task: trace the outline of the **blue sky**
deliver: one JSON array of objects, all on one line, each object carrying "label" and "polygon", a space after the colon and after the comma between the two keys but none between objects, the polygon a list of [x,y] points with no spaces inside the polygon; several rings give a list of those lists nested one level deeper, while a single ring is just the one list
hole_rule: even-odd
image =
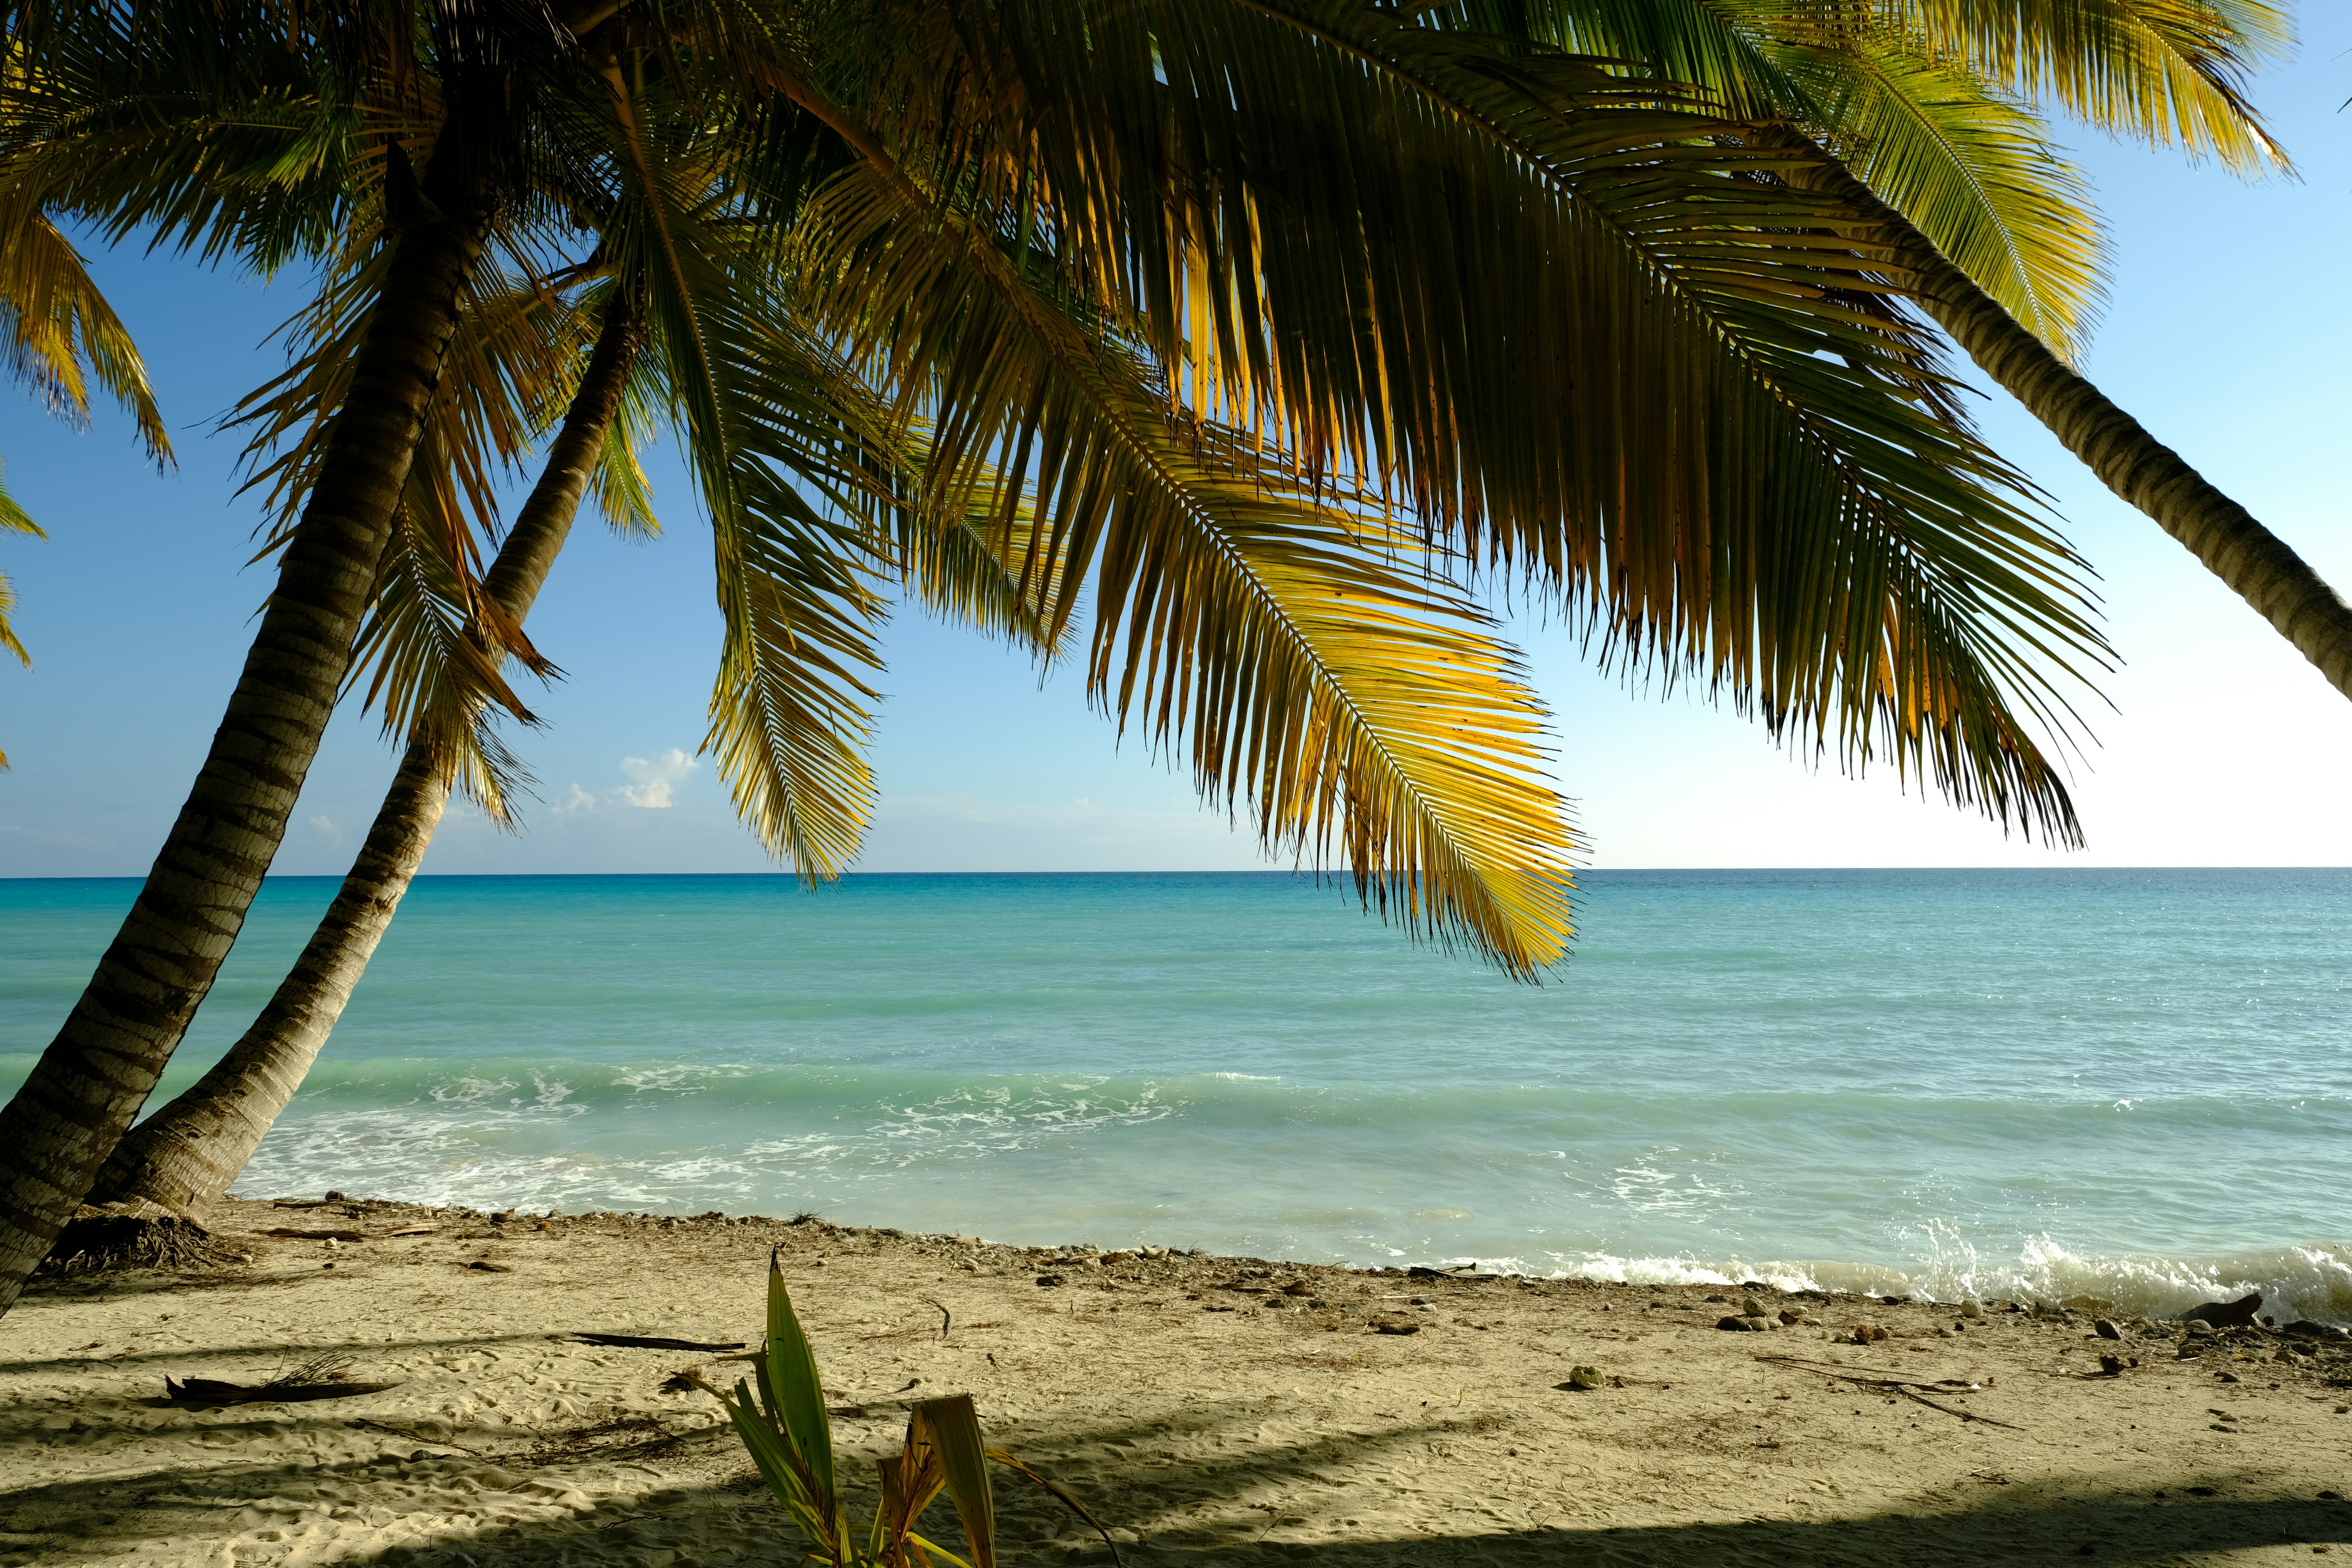
[{"label": "blue sky", "polygon": [[[2125,667],[2108,679],[2074,778],[2091,847],[2058,855],[1877,775],[1857,782],[1792,761],[1737,715],[1682,696],[1659,701],[1592,674],[1557,630],[1517,628],[1559,727],[1558,774],[1600,867],[2352,863],[2352,708],[2183,551],[2109,495],[2031,420],[1997,395],[1983,405],[1994,442],[2050,492],[2072,538],[2093,562]],[[234,440],[206,437],[212,419],[281,363],[262,340],[301,302],[295,279],[273,289],[127,252],[96,258],[98,273],[146,352],[182,459],[168,476],[142,466],[118,415],[76,433],[12,394],[0,394],[0,445],[12,490],[52,534],[47,542],[0,537],[35,671],[0,663],[0,739],[16,766],[0,776],[0,875],[127,875],[143,872],[203,754],[267,586],[264,568],[246,566],[256,509],[233,494]],[[2341,585],[2352,585],[2343,429],[2352,403],[2352,331],[2338,276],[2352,226],[2352,15],[2309,7],[2299,58],[2259,80],[2255,95],[2297,160],[2303,178],[2256,184],[2075,132],[2114,242],[2111,301],[2086,368],[2095,381]],[[655,473],[670,534],[641,545],[583,526],[551,578],[530,633],[569,678],[533,700],[547,727],[512,737],[541,786],[520,835],[454,810],[426,861],[427,872],[755,870],[769,866],[697,749],[717,636],[705,531],[666,458]],[[1024,658],[911,614],[893,624],[878,766],[884,800],[862,868],[879,870],[1236,868],[1265,865],[1250,837],[1197,804],[1189,784],[1088,710],[1074,678],[1044,680]],[[303,875],[342,871],[388,780],[394,756],[371,717],[346,704],[312,773],[277,868]]]}]

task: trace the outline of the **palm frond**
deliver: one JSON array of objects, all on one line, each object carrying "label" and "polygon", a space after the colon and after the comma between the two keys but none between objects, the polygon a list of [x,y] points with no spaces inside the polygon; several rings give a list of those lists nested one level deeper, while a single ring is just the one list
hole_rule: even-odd
[{"label": "palm frond", "polygon": [[[637,268],[648,282],[647,323],[713,527],[719,597],[726,626],[703,751],[714,755],[743,819],[766,847],[810,881],[836,876],[856,854],[872,814],[874,785],[866,757],[879,656],[875,635],[884,606],[872,584],[879,543],[856,438],[845,429],[825,390],[826,367],[797,351],[797,341],[748,268],[729,269],[731,244],[706,220],[726,197],[708,168],[662,124],[647,125],[632,87],[616,68],[608,72],[615,156],[628,196],[604,235],[617,265]],[[792,481],[815,489],[814,504]]]},{"label": "palm frond", "polygon": [[0,196],[0,363],[43,397],[51,408],[80,423],[88,418],[91,380],[131,413],[143,445],[157,460],[169,462],[173,451],[139,354],[129,332],[91,279],[79,251],[44,214],[22,212],[20,203]]},{"label": "palm frond", "polygon": [[[991,122],[1035,126],[996,170],[919,117],[846,133],[956,176],[956,200],[992,215],[991,240],[1014,255],[1044,250],[1145,330],[1174,400],[1288,447],[1312,475],[1360,476],[1454,545],[1533,579],[1605,631],[1619,659],[1689,670],[1797,744],[1835,747],[1850,768],[1884,754],[2002,821],[2070,841],[2078,834],[2069,796],[2033,738],[2074,723],[2061,687],[2105,660],[2077,559],[2037,512],[2023,480],[1957,418],[1936,336],[1901,307],[1872,218],[1798,187],[1807,163],[1765,132],[1681,110],[1668,89],[1528,44],[1421,27],[1350,0],[1167,1],[1087,12],[1003,5],[1006,67],[978,58],[970,72],[993,83],[1052,79],[1062,93],[1049,116],[1000,111]],[[833,220],[878,248],[887,221],[844,210]],[[1963,722],[1944,682],[1973,692],[1982,722]],[[883,278],[872,304],[877,321],[907,308]],[[1887,596],[1912,584],[1941,609]],[[1974,662],[1936,669],[1934,660],[1968,648]],[[1879,562],[1838,590],[1834,573]]]},{"label": "palm frond", "polygon": [[1475,603],[1410,564],[1420,550],[1371,498],[1325,486],[1238,431],[1175,419],[1150,366],[1041,292],[984,239],[940,225],[909,188],[872,166],[843,176],[823,204],[827,232],[868,236],[814,268],[833,279],[832,308],[843,321],[870,313],[899,324],[899,372],[941,413],[931,437],[934,471],[926,499],[992,512],[991,553],[1019,569],[1024,595],[1051,592],[1049,630],[1092,621],[1089,689],[1112,715],[1186,762],[1202,795],[1249,816],[1268,849],[1348,866],[1361,893],[1421,934],[1466,939],[1514,973],[1530,977],[1561,955],[1570,938],[1570,832],[1542,773],[1541,709]]},{"label": "palm frond", "polygon": [[1962,67],[1934,62],[1881,45],[1811,49],[1790,73],[1805,77],[1830,148],[1850,170],[2023,324],[2069,360],[2079,357],[2095,319],[2102,277],[2100,230],[2081,174],[2053,145],[2040,119]]},{"label": "palm frond", "polygon": [[[9,623],[8,615],[16,604],[13,586],[4,573],[0,574],[0,649],[11,654],[29,669],[32,662],[26,650]],[[0,485],[0,531],[39,538],[46,537],[41,529],[16,500],[4,485]],[[8,766],[5,752],[0,751],[0,770]]]},{"label": "palm frond", "polygon": [[2052,102],[2095,126],[2161,147],[2176,147],[2191,159],[2212,155],[2231,170],[2248,174],[2291,168],[2287,153],[2270,133],[2246,92],[2252,71],[2293,47],[2294,30],[2285,11],[2259,0],[1867,0],[1882,23],[1915,39],[1924,54],[1965,64],[2034,100]]}]

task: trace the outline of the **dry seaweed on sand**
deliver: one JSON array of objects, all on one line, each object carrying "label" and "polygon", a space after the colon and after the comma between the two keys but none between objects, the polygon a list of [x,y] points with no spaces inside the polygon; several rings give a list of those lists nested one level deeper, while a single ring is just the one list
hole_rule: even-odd
[{"label": "dry seaweed on sand", "polygon": [[250,1262],[250,1256],[216,1238],[205,1226],[190,1218],[160,1213],[87,1212],[69,1221],[37,1270],[43,1275],[64,1276],[142,1270],[195,1271],[235,1267]]},{"label": "dry seaweed on sand", "polygon": [[165,1379],[167,1397],[176,1400],[211,1405],[310,1401],[379,1393],[400,1385],[395,1383],[362,1383],[349,1381],[346,1371],[352,1358],[339,1352],[320,1354],[267,1383],[248,1385],[205,1378]]}]

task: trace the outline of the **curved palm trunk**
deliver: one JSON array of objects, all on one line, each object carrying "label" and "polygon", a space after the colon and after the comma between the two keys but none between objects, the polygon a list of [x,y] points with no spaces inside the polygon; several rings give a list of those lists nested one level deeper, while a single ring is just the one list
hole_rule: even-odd
[{"label": "curved palm trunk", "polygon": [[2291,548],[2063,362],[1908,225],[1819,148],[1810,148],[1825,161],[1824,183],[1858,209],[1879,218],[1894,237],[1897,264],[1916,274],[1918,302],[1971,359],[2049,429],[2118,497],[2147,515],[2262,616],[2347,698],[2352,698],[2352,607]]},{"label": "curved palm trunk", "polygon": [[[412,742],[358,857],[308,944],[270,1001],[233,1048],[196,1083],[123,1139],[101,1171],[89,1196],[92,1203],[151,1203],[178,1215],[202,1215],[231,1185],[301,1082],[336,1023],[419,865],[449,799],[449,775],[427,745]],[[518,623],[526,617],[568,534],[611,426],[645,334],[618,293],[543,470],[484,581],[484,591]]]},{"label": "curved palm trunk", "polygon": [[487,172],[454,126],[442,137],[423,183],[425,214],[402,232],[315,488],[282,557],[278,581],[203,767],[131,911],[66,1022],[0,1119],[0,1312],[5,1311],[89,1188],[98,1168],[138,1113],[234,942],[278,846],[329,720],[457,313],[458,292],[479,251],[490,217]]}]

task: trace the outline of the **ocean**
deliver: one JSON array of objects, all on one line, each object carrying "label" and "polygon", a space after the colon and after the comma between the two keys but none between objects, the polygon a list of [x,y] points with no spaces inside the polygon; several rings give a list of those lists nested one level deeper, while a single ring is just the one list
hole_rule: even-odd
[{"label": "ocean", "polygon": [[[1589,872],[1574,957],[1530,986],[1366,917],[1345,889],[1287,874],[857,876],[812,894],[785,876],[421,878],[319,1065],[236,1189],[254,1196],[347,1192],[477,1207],[793,1215],[1033,1244],[1161,1245],[1318,1261],[1453,1263],[1639,1281],[1740,1279],[1956,1298],[2090,1295],[2151,1313],[2259,1287],[2286,1313],[2352,1322],[2352,869]],[[137,888],[131,880],[0,880],[0,1088],[14,1089],[62,1017]],[[333,890],[330,879],[273,879],[155,1102],[188,1083],[254,1016]]]}]

